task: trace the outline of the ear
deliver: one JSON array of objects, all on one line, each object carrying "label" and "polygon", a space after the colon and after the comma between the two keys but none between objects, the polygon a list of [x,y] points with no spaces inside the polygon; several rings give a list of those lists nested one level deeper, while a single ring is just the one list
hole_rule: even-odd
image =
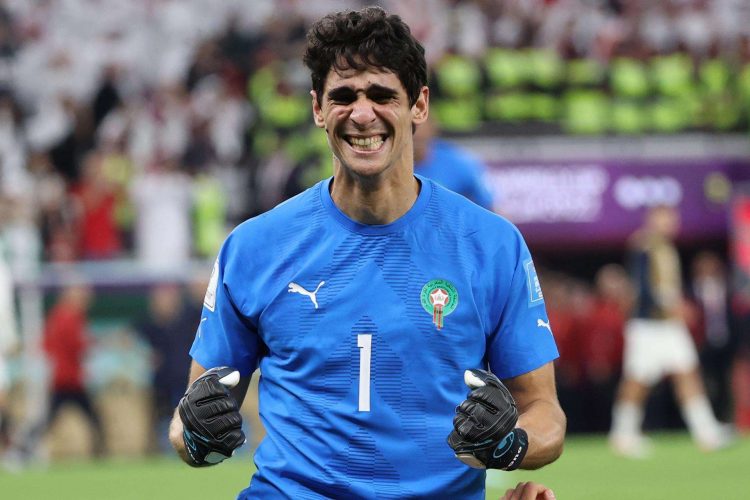
[{"label": "ear", "polygon": [[325,123],[320,104],[315,90],[311,90],[310,93],[312,100],[312,109],[314,121],[315,125],[320,128],[325,128]]},{"label": "ear", "polygon": [[429,89],[427,86],[423,86],[420,90],[420,92],[416,101],[412,107],[412,124],[417,125],[423,123],[427,120],[429,113]]}]

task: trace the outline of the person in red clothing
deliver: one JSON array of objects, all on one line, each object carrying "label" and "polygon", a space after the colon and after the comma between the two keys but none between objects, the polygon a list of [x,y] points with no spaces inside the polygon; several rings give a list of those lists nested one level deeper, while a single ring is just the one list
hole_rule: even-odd
[{"label": "person in red clothing", "polygon": [[40,431],[44,432],[54,421],[63,404],[73,404],[79,407],[90,422],[93,434],[93,451],[96,456],[103,455],[105,448],[104,434],[100,419],[93,406],[84,384],[84,360],[89,344],[87,337],[87,314],[92,298],[92,292],[88,287],[81,285],[72,285],[64,289],[60,297],[47,316],[44,333],[43,345],[51,370],[51,392],[50,407],[45,424]]},{"label": "person in red clothing", "polygon": [[116,257],[123,249],[122,237],[116,219],[116,210],[118,202],[117,185],[106,176],[103,170],[103,155],[99,152],[91,152],[84,161],[81,180],[70,192],[75,204],[78,223],[77,232],[77,249],[79,256],[88,259],[99,259]]},{"label": "person in red clothing", "polygon": [[633,299],[632,287],[625,269],[620,264],[607,264],[598,270],[594,279],[595,295],[586,315],[582,320],[580,330],[582,334],[580,349],[582,353],[586,383],[585,397],[587,410],[586,415],[588,420],[586,427],[588,431],[605,432],[610,428],[611,410],[614,400],[614,394],[620,377],[623,349],[623,330]]},{"label": "person in red clothing", "polygon": [[555,337],[560,356],[555,362],[558,398],[568,418],[567,432],[576,433],[586,430],[583,426],[585,410],[580,396],[583,386],[583,375],[581,353],[578,347],[579,341],[579,332],[577,328],[577,313],[579,293],[574,293],[574,289],[578,286],[571,277],[559,273],[542,271],[540,276],[543,286],[549,322]]}]

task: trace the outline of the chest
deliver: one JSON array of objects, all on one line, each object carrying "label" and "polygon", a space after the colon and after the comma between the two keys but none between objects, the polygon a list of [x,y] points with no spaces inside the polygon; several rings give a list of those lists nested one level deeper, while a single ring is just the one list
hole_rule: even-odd
[{"label": "chest", "polygon": [[368,348],[382,357],[386,351],[407,362],[422,354],[447,359],[482,358],[487,333],[484,300],[475,268],[445,249],[419,247],[397,238],[356,239],[302,253],[289,264],[283,264],[269,276],[264,308],[258,320],[259,333],[271,356],[291,362],[309,363],[311,359],[327,359],[329,353],[342,349],[354,355]]}]

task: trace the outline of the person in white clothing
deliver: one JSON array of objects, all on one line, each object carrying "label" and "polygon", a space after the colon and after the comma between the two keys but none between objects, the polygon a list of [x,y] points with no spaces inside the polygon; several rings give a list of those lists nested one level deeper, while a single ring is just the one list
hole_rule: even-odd
[{"label": "person in white clothing", "polygon": [[5,435],[7,428],[8,393],[10,386],[10,378],[7,363],[7,358],[16,348],[18,339],[13,297],[14,289],[13,280],[10,270],[5,261],[0,254],[0,447],[7,438]]},{"label": "person in white clothing", "polygon": [[635,232],[629,242],[629,267],[637,295],[631,316],[626,325],[623,367],[623,375],[613,409],[613,419],[609,439],[614,452],[628,457],[641,458],[649,454],[650,445],[641,432],[645,403],[651,388],[665,376],[671,377],[683,418],[696,444],[704,451],[713,451],[724,447],[732,441],[732,433],[715,418],[702,381],[696,349],[684,320],[684,309],[679,255],[673,241],[679,231],[680,221],[678,212],[673,207],[659,206],[648,211],[643,227]]},{"label": "person in white clothing", "polygon": [[135,178],[130,192],[136,211],[135,236],[136,256],[143,265],[160,270],[177,268],[184,265],[189,261],[191,253],[191,211],[193,200],[193,183],[189,176],[179,171],[175,162],[165,161],[156,165],[148,172]]}]

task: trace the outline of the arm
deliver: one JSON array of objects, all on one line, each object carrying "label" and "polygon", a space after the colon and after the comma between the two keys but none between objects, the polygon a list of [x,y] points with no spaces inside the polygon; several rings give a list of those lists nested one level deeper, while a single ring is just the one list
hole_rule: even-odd
[{"label": "arm", "polygon": [[562,453],[566,427],[566,417],[559,404],[556,393],[553,362],[549,362],[541,367],[526,374],[502,381],[510,391],[518,407],[519,417],[516,426],[525,430],[528,435],[529,448],[521,465],[522,469],[536,469],[555,461]]},{"label": "arm", "polygon": [[[174,413],[169,429],[169,437],[171,444],[182,460],[191,465],[194,465],[187,451],[184,439],[184,425],[180,416],[178,407]],[[236,400],[238,409],[242,404],[250,381],[250,377],[242,377],[239,382],[234,388],[230,389],[231,396]],[[202,375],[207,371],[207,370],[195,361],[192,361],[189,377],[188,388]]]}]

